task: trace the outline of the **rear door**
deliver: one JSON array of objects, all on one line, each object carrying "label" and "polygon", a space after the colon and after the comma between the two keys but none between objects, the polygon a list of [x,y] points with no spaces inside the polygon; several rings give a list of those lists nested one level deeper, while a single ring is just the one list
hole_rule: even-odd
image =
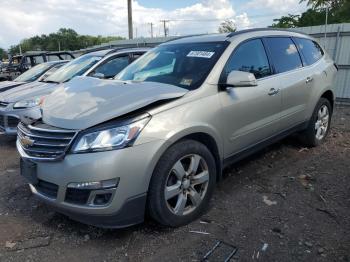
[{"label": "rear door", "polygon": [[280,83],[282,98],[281,118],[279,127],[281,132],[290,128],[304,121],[308,99],[310,92],[307,77],[308,79],[309,73],[303,67],[301,56],[293,40],[289,37],[268,37],[263,39],[267,47],[276,74],[276,78]]},{"label": "rear door", "polygon": [[229,156],[247,148],[253,146],[257,143],[274,135],[278,129],[278,121],[280,117],[281,105],[281,95],[279,91],[279,83],[272,74],[272,70],[262,40],[258,38],[245,41],[238,46],[233,52],[226,65],[222,74],[220,82],[225,83],[227,79],[227,75],[234,70],[249,72],[253,73],[258,81],[258,85],[253,87],[233,87],[226,91],[219,92],[219,95],[223,111],[223,117],[226,122],[225,131],[225,157]]}]

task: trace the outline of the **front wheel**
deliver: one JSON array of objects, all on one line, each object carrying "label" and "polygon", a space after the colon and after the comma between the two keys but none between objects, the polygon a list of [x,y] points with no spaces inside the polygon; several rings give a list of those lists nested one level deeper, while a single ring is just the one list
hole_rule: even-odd
[{"label": "front wheel", "polygon": [[206,146],[196,141],[190,140],[183,140],[170,147],[164,154],[159,161],[154,171],[150,185],[148,199],[148,209],[152,218],[163,225],[175,227],[187,224],[196,219],[204,212],[208,205],[214,189],[216,181],[216,170],[215,161],[213,156]]},{"label": "front wheel", "polygon": [[329,132],[330,128],[331,121],[332,115],[332,107],[329,101],[325,98],[321,98],[316,106],[307,128],[304,132],[301,133],[301,139],[303,143],[307,146],[314,147],[319,145],[324,142]]}]

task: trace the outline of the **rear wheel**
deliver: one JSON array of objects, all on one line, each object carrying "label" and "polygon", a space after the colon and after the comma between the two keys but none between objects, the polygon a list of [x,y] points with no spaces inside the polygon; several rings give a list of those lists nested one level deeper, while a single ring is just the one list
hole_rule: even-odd
[{"label": "rear wheel", "polygon": [[321,98],[318,103],[314,111],[307,128],[304,132],[301,133],[301,139],[304,144],[308,146],[313,147],[317,146],[324,142],[329,132],[332,114],[332,107],[328,99]]},{"label": "rear wheel", "polygon": [[166,151],[159,161],[156,167],[151,180],[148,199],[148,209],[152,218],[163,225],[176,227],[189,223],[199,217],[206,209],[213,192],[216,180],[216,171],[214,158],[208,149],[202,144],[196,141],[190,140],[185,140],[175,144]]}]

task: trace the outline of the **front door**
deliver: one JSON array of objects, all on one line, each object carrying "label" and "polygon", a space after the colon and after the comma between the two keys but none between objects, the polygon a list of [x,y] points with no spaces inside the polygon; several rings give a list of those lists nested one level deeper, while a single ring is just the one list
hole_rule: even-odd
[{"label": "front door", "polygon": [[222,81],[226,81],[228,73],[234,70],[250,72],[254,74],[258,81],[258,85],[253,87],[234,87],[219,93],[220,100],[222,105],[223,117],[226,124],[225,131],[225,156],[227,157],[250,147],[274,135],[279,130],[279,122],[281,107],[281,102],[280,83],[273,75],[263,43],[261,39],[254,39],[242,43],[234,50],[224,70]]}]

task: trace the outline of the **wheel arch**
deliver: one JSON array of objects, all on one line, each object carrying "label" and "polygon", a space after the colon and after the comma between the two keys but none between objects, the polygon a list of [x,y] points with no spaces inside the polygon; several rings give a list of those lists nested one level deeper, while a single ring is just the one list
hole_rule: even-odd
[{"label": "wheel arch", "polygon": [[332,90],[328,90],[324,92],[323,93],[321,96],[321,98],[325,98],[325,99],[329,100],[330,103],[332,107],[332,111],[333,111],[335,102],[335,98],[334,94]]},{"label": "wheel arch", "polygon": [[222,160],[217,143],[213,137],[207,133],[203,132],[197,132],[185,136],[179,139],[174,143],[176,143],[180,141],[185,140],[187,139],[196,141],[206,146],[212,154],[215,160],[217,173],[217,180],[220,180],[222,176]]},{"label": "wheel arch", "polygon": [[200,127],[190,127],[180,131],[174,132],[171,136],[167,138],[165,142],[157,151],[157,152],[153,158],[153,163],[148,171],[149,176],[148,187],[154,171],[159,161],[165,152],[172,146],[180,141],[188,139],[188,140],[192,140],[196,141],[205,145],[213,155],[215,160],[217,172],[217,180],[220,180],[222,176],[223,148],[220,137],[214,133],[216,132],[210,128]]}]

